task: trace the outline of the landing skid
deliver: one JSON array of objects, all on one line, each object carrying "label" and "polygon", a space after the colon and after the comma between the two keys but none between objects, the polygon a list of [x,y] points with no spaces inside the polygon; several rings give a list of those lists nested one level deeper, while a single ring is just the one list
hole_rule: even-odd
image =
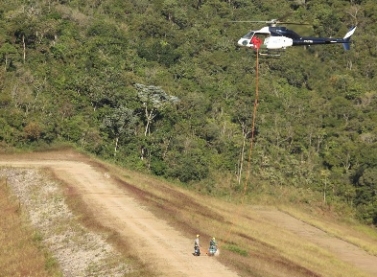
[{"label": "landing skid", "polygon": [[274,50],[268,49],[270,50],[266,49],[261,49],[258,51],[260,56],[275,57],[280,57],[283,52],[284,54],[284,50],[280,49]]}]

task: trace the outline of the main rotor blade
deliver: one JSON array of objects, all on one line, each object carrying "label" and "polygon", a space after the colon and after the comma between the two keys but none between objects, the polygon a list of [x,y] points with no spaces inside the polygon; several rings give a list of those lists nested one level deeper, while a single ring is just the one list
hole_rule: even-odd
[{"label": "main rotor blade", "polygon": [[312,25],[308,23],[294,22],[277,21],[272,20],[270,21],[254,21],[250,20],[248,21],[232,21],[230,22],[243,23],[257,23],[274,24],[284,24],[301,25]]},{"label": "main rotor blade", "polygon": [[278,22],[275,24],[285,24],[300,25],[312,25],[308,23],[293,22]]}]

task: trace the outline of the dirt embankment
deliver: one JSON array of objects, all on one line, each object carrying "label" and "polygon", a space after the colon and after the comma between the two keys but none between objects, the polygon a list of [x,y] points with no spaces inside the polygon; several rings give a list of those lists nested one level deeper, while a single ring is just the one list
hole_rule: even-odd
[{"label": "dirt embankment", "polygon": [[7,185],[17,197],[23,210],[27,212],[31,225],[37,232],[34,236],[42,241],[58,263],[64,277],[89,276],[107,277],[108,276],[121,277],[132,271],[131,267],[125,262],[121,255],[110,244],[106,242],[106,234],[98,234],[86,228],[76,220],[74,216],[64,200],[64,193],[61,187],[57,183],[42,176],[40,170],[27,168],[29,169],[0,168],[0,178],[6,177]]},{"label": "dirt embankment", "polygon": [[[0,166],[4,166],[20,168],[50,168],[56,177],[68,184],[80,195],[102,225],[116,232],[126,240],[132,243],[133,250],[136,256],[147,264],[157,276],[174,277],[203,276],[230,277],[241,276],[221,263],[222,259],[211,258],[207,256],[195,257],[192,254],[193,239],[188,237],[188,233],[194,233],[194,229],[187,233],[183,233],[172,227],[164,220],[152,213],[147,207],[148,199],[138,199],[137,192],[127,192],[119,186],[117,180],[112,178],[106,171],[92,166],[89,160],[74,153],[62,155],[50,154],[38,155],[30,157],[10,156],[0,156]],[[279,211],[268,209],[253,209],[253,220],[257,225],[259,218],[261,224],[267,224],[283,230],[282,235],[293,234],[302,240],[317,246],[355,268],[365,273],[356,276],[377,276],[377,257],[368,254],[358,247],[327,234],[316,228]],[[259,245],[260,249],[255,248],[251,260],[245,259],[243,266],[249,266],[252,259],[254,264],[249,268],[256,268],[267,275],[260,274],[250,271],[250,276],[310,276],[331,276],[315,272],[310,270],[310,260],[307,267],[300,264],[299,259],[295,260],[291,257],[286,257],[282,251],[273,247],[269,244],[255,238],[251,232],[257,232],[254,230],[238,234],[240,238],[253,242],[254,247]],[[224,219],[218,216],[213,210],[213,224]],[[243,256],[242,247],[231,249],[240,255],[239,261]],[[262,249],[269,249],[276,254],[275,258],[262,251]],[[195,213],[202,217],[203,211],[198,203],[198,207]],[[58,260],[70,255],[65,254],[58,254]],[[53,195],[53,189],[45,188],[49,195]],[[170,207],[171,211],[166,209],[166,215],[173,211],[175,207]],[[275,264],[264,258],[275,259]],[[57,214],[64,210],[61,206],[60,211],[52,212]],[[165,201],[162,197],[155,202]],[[237,226],[242,230],[246,226]],[[221,224],[231,224],[227,221]],[[229,240],[229,246],[234,242]],[[314,248],[309,244],[308,249]],[[209,211],[208,207],[201,206]],[[193,218],[194,225],[197,219]],[[230,217],[224,220],[232,220]]]},{"label": "dirt embankment", "polygon": [[[126,194],[106,175],[96,170],[90,165],[84,162],[64,160],[25,160],[14,158],[2,159],[0,161],[0,166],[9,166],[23,168],[50,168],[58,178],[71,185],[96,214],[96,218],[106,227],[113,229],[128,240],[133,242],[135,249],[135,254],[153,267],[158,275],[168,277],[188,277],[193,275],[206,277],[210,275],[218,277],[237,277],[236,273],[231,271],[214,259],[206,256],[194,257],[191,252],[193,242],[172,228],[165,222],[157,218],[150,212]],[[84,258],[83,253],[72,254],[76,251],[72,250],[66,250],[73,253],[57,252],[58,260],[67,265],[65,276],[75,276],[68,272],[81,272],[74,268],[78,268],[77,259]],[[63,234],[63,238],[52,238],[56,240],[72,241],[67,234]],[[65,263],[67,256],[71,260]],[[27,171],[26,177],[32,172]],[[99,253],[94,253],[95,257]]]}]

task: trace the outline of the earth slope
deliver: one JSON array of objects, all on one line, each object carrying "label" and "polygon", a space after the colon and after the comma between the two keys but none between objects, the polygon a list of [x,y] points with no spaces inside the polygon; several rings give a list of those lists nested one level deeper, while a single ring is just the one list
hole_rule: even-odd
[{"label": "earth slope", "polygon": [[[157,217],[130,194],[127,194],[105,170],[97,168],[88,160],[74,153],[61,155],[53,154],[42,154],[26,157],[9,155],[0,157],[0,166],[43,168],[50,168],[58,178],[67,183],[79,193],[95,214],[97,219],[105,226],[117,232],[122,236],[133,242],[135,254],[151,266],[159,276],[175,277],[202,276],[233,277],[240,275],[221,264],[218,259],[206,256],[196,257],[192,255],[193,238],[188,238],[187,234],[183,234],[171,227],[162,219]],[[326,249],[344,261],[353,265],[371,276],[377,276],[377,257],[368,254],[363,250],[351,244],[330,235],[314,227],[277,210],[261,208],[255,208],[254,212],[264,219],[273,222],[277,228],[282,228]]]}]

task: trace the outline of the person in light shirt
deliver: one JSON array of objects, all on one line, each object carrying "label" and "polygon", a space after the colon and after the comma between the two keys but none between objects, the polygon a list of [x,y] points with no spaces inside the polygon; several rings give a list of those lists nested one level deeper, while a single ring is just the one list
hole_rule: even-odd
[{"label": "person in light shirt", "polygon": [[200,235],[198,234],[197,233],[196,238],[194,244],[194,251],[195,249],[194,255],[196,256],[200,256],[201,252],[200,254],[200,241],[199,239]]}]

